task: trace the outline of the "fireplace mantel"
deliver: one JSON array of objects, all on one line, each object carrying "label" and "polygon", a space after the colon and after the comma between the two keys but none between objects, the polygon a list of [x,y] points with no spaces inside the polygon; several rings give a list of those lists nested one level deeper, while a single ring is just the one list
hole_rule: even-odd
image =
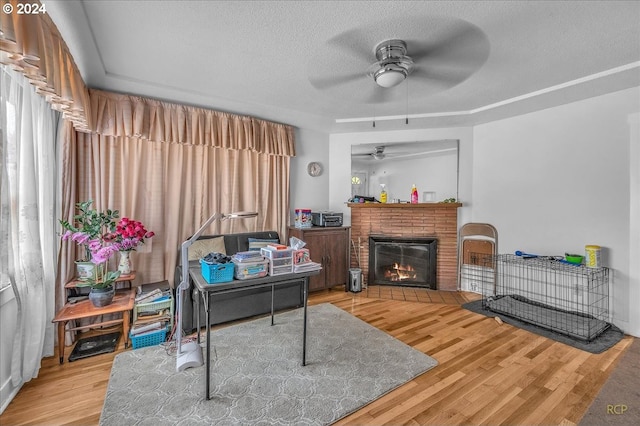
[{"label": "fireplace mantel", "polygon": [[351,267],[361,267],[365,280],[368,275],[369,248],[368,243],[370,235],[383,235],[399,237],[434,237],[438,239],[437,258],[437,289],[454,291],[458,289],[457,276],[457,209],[463,205],[459,203],[348,203],[351,210],[351,236],[354,246],[351,255]]},{"label": "fireplace mantel", "polygon": [[368,202],[370,203],[348,203],[349,208],[406,208],[410,209],[421,208],[450,208],[457,209],[463,205],[460,203],[445,203],[443,202],[433,203],[376,203]]}]

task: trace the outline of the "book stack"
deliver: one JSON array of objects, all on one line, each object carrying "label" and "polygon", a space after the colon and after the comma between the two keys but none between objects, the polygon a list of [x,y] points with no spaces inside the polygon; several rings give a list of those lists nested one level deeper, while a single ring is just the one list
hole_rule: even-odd
[{"label": "book stack", "polygon": [[172,306],[173,302],[170,290],[162,290],[157,288],[150,291],[141,293],[135,298],[134,317],[134,321],[130,331],[132,336],[141,336],[148,333],[152,333],[165,329],[172,324]]},{"label": "book stack", "polygon": [[309,260],[309,261],[303,263],[295,264],[293,267],[293,272],[296,273],[306,272],[311,271],[318,270],[322,269],[322,265],[320,263],[314,262]]},{"label": "book stack", "polygon": [[135,301],[136,304],[144,304],[148,303],[161,301],[170,299],[171,295],[170,291],[164,291],[157,288],[156,289],[146,292],[141,293],[136,296]]}]

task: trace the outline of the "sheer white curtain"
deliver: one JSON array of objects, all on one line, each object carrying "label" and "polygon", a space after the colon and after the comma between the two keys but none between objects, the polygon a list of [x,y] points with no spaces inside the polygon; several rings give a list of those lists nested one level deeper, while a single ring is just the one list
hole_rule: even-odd
[{"label": "sheer white curtain", "polygon": [[59,114],[53,110],[42,96],[36,94],[34,89],[23,76],[5,67],[0,65],[0,271],[1,281],[10,283],[17,302],[16,329],[7,329],[4,324],[0,325],[1,333],[14,333],[11,361],[11,380],[14,387],[37,377],[42,357],[53,355],[54,341],[54,328],[51,322],[54,314],[58,230],[56,214],[56,138]]}]

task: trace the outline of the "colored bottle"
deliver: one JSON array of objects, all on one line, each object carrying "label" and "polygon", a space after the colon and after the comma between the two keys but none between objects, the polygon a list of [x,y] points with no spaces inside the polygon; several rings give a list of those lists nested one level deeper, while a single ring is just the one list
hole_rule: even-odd
[{"label": "colored bottle", "polygon": [[385,188],[385,184],[379,184],[381,185],[380,202],[383,203],[387,203],[387,193]]},{"label": "colored bottle", "polygon": [[414,204],[418,203],[418,192],[415,184],[413,184],[411,191],[411,203]]}]

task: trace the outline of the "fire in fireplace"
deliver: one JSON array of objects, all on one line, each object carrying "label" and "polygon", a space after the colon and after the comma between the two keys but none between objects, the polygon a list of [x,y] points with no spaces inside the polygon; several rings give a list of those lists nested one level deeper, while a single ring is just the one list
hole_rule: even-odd
[{"label": "fire in fireplace", "polygon": [[369,284],[375,284],[422,287],[436,289],[436,266],[437,240],[433,238],[414,237],[404,238],[371,235],[369,239]]}]

